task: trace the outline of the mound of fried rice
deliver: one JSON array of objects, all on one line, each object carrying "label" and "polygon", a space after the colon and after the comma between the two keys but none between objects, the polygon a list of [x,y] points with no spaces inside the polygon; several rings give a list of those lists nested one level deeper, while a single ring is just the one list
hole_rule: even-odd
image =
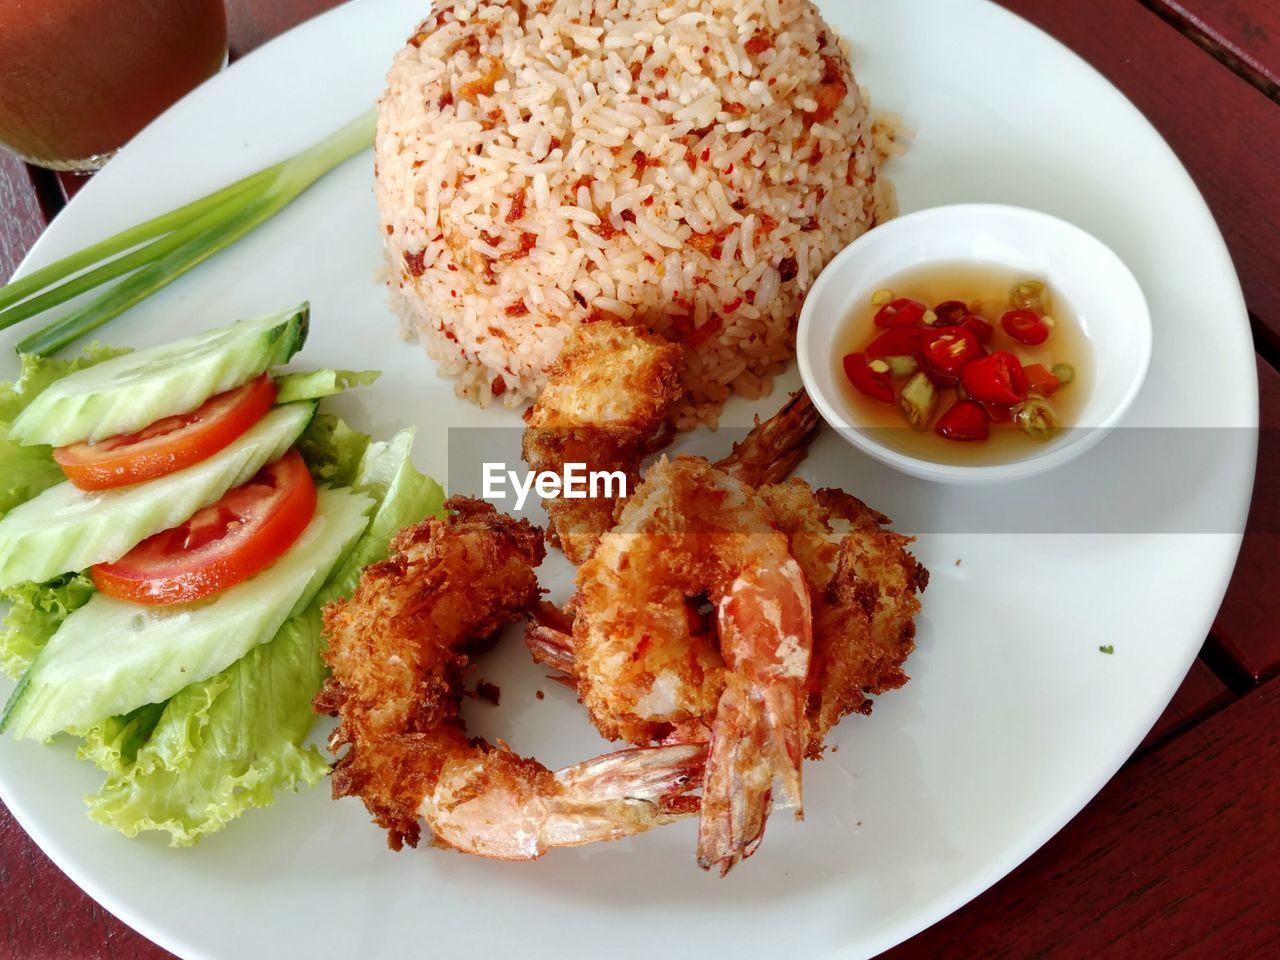
[{"label": "mound of fried rice", "polygon": [[759,397],[793,354],[795,323],[804,294],[833,254],[892,213],[893,195],[877,172],[879,159],[868,108],[850,70],[847,52],[809,0],[459,0],[438,3],[394,60],[382,100],[376,143],[376,187],[396,311],[465,397],[484,403],[496,397],[513,406],[536,395],[565,338],[577,324],[619,317],[685,345],[687,396],[676,413],[678,426],[714,421],[719,407],[733,391]]}]

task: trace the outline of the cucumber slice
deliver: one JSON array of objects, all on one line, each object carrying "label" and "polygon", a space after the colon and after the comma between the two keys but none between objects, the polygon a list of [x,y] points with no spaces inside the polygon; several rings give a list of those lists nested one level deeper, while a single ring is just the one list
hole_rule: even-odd
[{"label": "cucumber slice", "polygon": [[67,618],[36,659],[8,700],[0,728],[11,730],[16,737],[44,740],[61,731],[82,731],[103,720],[170,697],[183,688],[219,673],[260,643],[270,640],[286,621],[304,610],[366,526],[373,501],[368,497],[345,490],[321,490],[315,516],[298,541],[269,569],[207,601],[168,607],[145,607],[98,595]]},{"label": "cucumber slice", "polygon": [[83,570],[97,563],[117,560],[143,539],[186,521],[199,509],[215,502],[228,490],[249,480],[266,464],[283,455],[295,443],[315,414],[316,401],[308,401],[274,408],[232,444],[202,462],[155,480],[113,490],[86,492],[65,481],[12,510],[0,520],[0,590],[25,581],[43,582],[65,572]]},{"label": "cucumber slice", "polygon": [[192,411],[212,396],[239,386],[271,367],[284,363],[303,346],[308,328],[309,305],[305,303],[293,309],[211,330],[176,342],[119,356],[65,377],[41,392],[11,424],[11,436],[26,445],[42,444],[55,446],[131,433],[165,417]]}]

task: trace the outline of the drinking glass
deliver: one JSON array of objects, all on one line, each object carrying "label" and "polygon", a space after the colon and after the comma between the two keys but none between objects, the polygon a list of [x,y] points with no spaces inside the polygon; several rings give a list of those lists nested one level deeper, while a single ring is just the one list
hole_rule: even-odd
[{"label": "drinking glass", "polygon": [[29,162],[56,170],[88,171],[98,168],[121,146],[174,101],[219,70],[227,60],[227,23],[223,0],[0,0],[0,146],[7,146]]}]

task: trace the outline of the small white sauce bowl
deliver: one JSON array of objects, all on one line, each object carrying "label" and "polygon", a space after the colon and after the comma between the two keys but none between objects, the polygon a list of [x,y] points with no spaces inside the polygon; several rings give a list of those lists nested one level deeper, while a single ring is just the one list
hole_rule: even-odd
[{"label": "small white sauce bowl", "polygon": [[[1110,248],[1080,228],[1045,213],[1004,205],[972,204],[932,208],[899,217],[873,229],[838,254],[817,279],[805,301],[798,321],[797,356],[804,385],[820,413],[849,443],[878,460],[908,474],[935,482],[980,482],[1022,479],[1051,469],[1091,449],[1127,412],[1147,375],[1152,349],[1152,328],[1148,305],[1134,276]],[[1069,305],[1091,346],[1093,367],[1088,396],[1077,417],[1057,438],[1013,461],[970,465],[933,462],[887,447],[859,425],[857,411],[847,402],[837,381],[842,333],[856,309],[865,308],[873,293],[898,274],[934,265],[993,266],[1046,281],[1052,291]]]}]

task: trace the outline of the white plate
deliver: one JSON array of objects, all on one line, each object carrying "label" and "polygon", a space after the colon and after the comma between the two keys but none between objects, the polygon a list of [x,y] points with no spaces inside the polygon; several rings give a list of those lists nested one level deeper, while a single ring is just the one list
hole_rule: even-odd
[{"label": "white plate", "polygon": [[[807,768],[806,822],[775,816],[761,851],[724,881],[696,869],[691,822],[620,843],[555,853],[534,864],[506,865],[432,850],[391,854],[358,801],[331,802],[324,788],[284,798],[191,850],[171,850],[153,838],[128,841],[86,819],[81,801],[97,778],[68,748],[0,740],[0,794],[23,825],[59,866],[113,913],[182,957],[395,957],[489,951],[533,957],[651,957],[655,951],[758,957],[867,957],[917,932],[994,883],[1057,831],[1113,774],[1168,703],[1207,632],[1236,557],[1252,480],[1254,445],[1247,431],[1203,430],[1200,461],[1172,472],[1159,456],[1139,456],[1123,428],[1064,470],[991,492],[909,481],[824,435],[801,471],[808,479],[849,488],[921,536],[916,552],[932,571],[908,687],[879,699],[872,719],[850,718],[834,734],[840,751]],[[826,0],[827,18],[855,42],[855,70],[880,107],[902,112],[919,135],[906,159],[892,165],[904,210],[970,200],[1038,207],[1088,228],[1123,256],[1144,286],[1156,325],[1152,371],[1126,425],[1255,428],[1256,373],[1240,289],[1219,233],[1190,178],[1152,128],[1117,91],[1064,47],[983,0]],[[309,298],[315,313],[305,364],[382,368],[383,380],[336,405],[363,427],[382,433],[407,422],[419,425],[418,465],[443,477],[448,426],[518,424],[515,413],[483,413],[459,402],[414,347],[401,343],[373,278],[380,257],[368,154],[333,174],[282,216],[102,332],[108,342],[144,345]],[[385,65],[427,7],[425,0],[364,0],[336,10],[267,45],[182,101],[129,145],[59,216],[28,260],[28,269],[293,152],[365,109],[380,91]],[[502,709],[476,709],[481,733],[504,732],[516,748],[558,765],[603,749],[567,692],[542,680],[514,637],[482,671],[503,686]],[[992,533],[993,508],[1056,507],[1051,532],[1099,499],[1128,533]],[[13,374],[11,330],[0,337],[0,378]],[[960,516],[986,517],[964,532],[936,533]],[[735,403],[726,418],[743,423],[752,407]]]}]

